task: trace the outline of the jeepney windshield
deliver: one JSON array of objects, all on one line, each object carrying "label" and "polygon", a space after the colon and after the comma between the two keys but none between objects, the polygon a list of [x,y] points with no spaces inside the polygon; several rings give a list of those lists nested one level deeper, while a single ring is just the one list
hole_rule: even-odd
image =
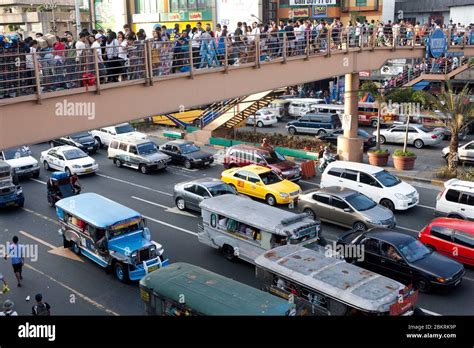
[{"label": "jeepney windshield", "polygon": [[136,221],[135,223],[122,227],[116,228],[112,228],[108,229],[108,238],[109,240],[120,236],[135,232],[139,230],[143,229],[143,225],[141,221]]},{"label": "jeepney windshield", "polygon": [[289,243],[292,244],[299,244],[311,239],[316,238],[319,230],[319,225],[309,225],[311,226],[306,226],[299,229],[295,230],[289,238]]}]

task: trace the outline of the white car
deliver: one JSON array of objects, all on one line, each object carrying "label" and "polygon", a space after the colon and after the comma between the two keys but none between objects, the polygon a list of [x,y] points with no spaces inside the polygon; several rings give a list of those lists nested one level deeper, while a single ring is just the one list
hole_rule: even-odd
[{"label": "white car", "polygon": [[66,172],[68,175],[75,174],[81,175],[86,174],[95,173],[99,167],[95,160],[87,155],[84,151],[72,146],[67,145],[53,148],[42,152],[40,157],[40,161],[43,165],[45,170],[57,170]]},{"label": "white car", "polygon": [[147,135],[143,133],[139,132],[128,123],[124,123],[114,126],[101,128],[99,129],[90,131],[90,133],[95,139],[99,143],[99,147],[107,146],[108,147],[112,141],[118,136],[122,138],[126,136],[134,137],[132,138],[136,139],[140,139],[147,140]]},{"label": "white car", "polygon": [[265,126],[270,126],[277,123],[278,119],[276,114],[268,110],[266,110],[262,109],[258,111],[253,115],[249,116],[246,121],[246,124],[252,126],[253,126],[255,123],[257,127],[261,128]]},{"label": "white car", "polygon": [[337,186],[351,189],[359,192],[367,196],[376,202],[391,210],[406,210],[419,204],[419,195],[416,189],[407,183],[402,181],[387,171],[382,168],[366,164],[346,161],[336,161],[329,164],[322,175],[320,184],[321,188],[333,186]]},{"label": "white car", "polygon": [[[414,125],[409,125],[408,136],[408,143],[414,146],[418,149],[428,146],[436,145],[442,142],[444,135],[439,132],[436,132],[425,127],[421,125]],[[392,143],[403,144],[405,139],[406,129],[406,125],[393,125],[391,128],[385,129],[380,130],[380,143],[383,144],[388,143]],[[377,131],[373,131],[373,135],[377,136]]]},{"label": "white car", "polygon": [[437,197],[435,215],[461,219],[465,219],[474,221],[474,182],[464,181],[457,179],[452,179],[445,182],[444,186],[445,188]]},{"label": "white car", "polygon": [[[472,141],[458,147],[457,159],[461,162],[467,162],[474,163],[474,141]],[[442,155],[447,161],[449,152],[449,147],[445,147],[442,151]]]},{"label": "white car", "polygon": [[14,148],[0,151],[0,160],[3,160],[11,166],[15,174],[20,177],[27,176],[31,176],[38,179],[40,172],[40,167],[37,160],[33,157],[30,150],[28,146],[24,146],[20,148]]}]

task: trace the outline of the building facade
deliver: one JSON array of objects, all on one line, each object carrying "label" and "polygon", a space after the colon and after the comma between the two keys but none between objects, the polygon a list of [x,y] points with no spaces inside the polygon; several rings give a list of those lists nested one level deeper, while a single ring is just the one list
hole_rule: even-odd
[{"label": "building facade", "polygon": [[421,23],[431,22],[433,19],[440,24],[448,24],[451,19],[456,23],[469,24],[474,22],[474,4],[473,0],[419,0],[415,1],[409,0],[396,0],[395,11],[405,19],[409,20],[412,22],[418,21]]},{"label": "building facade", "polygon": [[[47,5],[51,4],[51,0],[0,0],[0,33],[17,32],[25,36],[30,36],[39,33],[62,33],[67,30],[76,33],[75,0],[56,0],[52,2],[56,5],[54,9],[49,8]],[[91,24],[89,22],[88,1],[86,0],[81,3],[81,23],[83,27],[87,27]]]}]

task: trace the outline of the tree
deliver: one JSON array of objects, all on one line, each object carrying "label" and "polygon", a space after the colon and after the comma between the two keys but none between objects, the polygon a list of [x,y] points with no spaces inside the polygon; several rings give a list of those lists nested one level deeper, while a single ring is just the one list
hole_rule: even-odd
[{"label": "tree", "polygon": [[459,141],[459,134],[467,128],[474,119],[474,104],[470,102],[469,94],[470,94],[469,84],[466,84],[462,90],[458,93],[455,92],[452,87],[451,83],[448,79],[443,86],[441,93],[431,97],[434,104],[435,110],[439,110],[447,119],[447,126],[451,133],[451,138],[449,146],[448,163],[448,169],[452,174],[457,174],[457,157]]},{"label": "tree", "polygon": [[377,119],[377,137],[376,150],[380,150],[380,137],[381,117],[381,113],[382,105],[386,103],[386,99],[383,90],[383,88],[379,88],[374,82],[370,81],[366,81],[361,85],[360,92],[363,94],[370,93],[375,100],[375,103],[377,107],[378,112]]}]

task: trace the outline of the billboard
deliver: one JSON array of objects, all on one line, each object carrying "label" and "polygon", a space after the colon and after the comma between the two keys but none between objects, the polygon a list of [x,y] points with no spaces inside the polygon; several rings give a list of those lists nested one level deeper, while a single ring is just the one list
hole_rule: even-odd
[{"label": "billboard", "polygon": [[94,0],[95,12],[95,16],[97,27],[100,27],[104,29],[110,29],[116,32],[123,29],[123,26],[126,22],[125,8],[125,4],[124,0]]},{"label": "billboard", "polygon": [[249,25],[253,22],[259,22],[256,18],[251,16],[252,14],[261,19],[261,6],[259,6],[259,1],[255,0],[216,0],[217,18],[217,23],[228,26],[229,33],[233,33],[237,27],[238,21],[245,22]]},{"label": "billboard", "polygon": [[302,6],[321,5],[336,5],[336,0],[290,0],[289,3],[290,6]]}]

